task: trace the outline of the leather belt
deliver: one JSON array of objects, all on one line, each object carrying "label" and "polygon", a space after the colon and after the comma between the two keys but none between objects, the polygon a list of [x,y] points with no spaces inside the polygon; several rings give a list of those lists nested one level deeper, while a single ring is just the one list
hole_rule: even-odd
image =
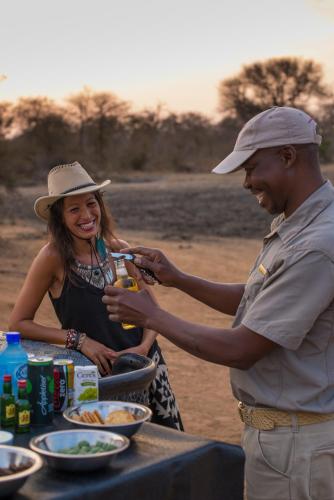
[{"label": "leather belt", "polygon": [[295,412],[291,412],[280,410],[274,408],[254,407],[249,406],[239,401],[238,407],[240,418],[245,424],[260,430],[271,430],[276,427],[289,426],[301,426],[324,422],[334,419],[334,413],[326,413],[328,414],[305,412],[299,411]]}]

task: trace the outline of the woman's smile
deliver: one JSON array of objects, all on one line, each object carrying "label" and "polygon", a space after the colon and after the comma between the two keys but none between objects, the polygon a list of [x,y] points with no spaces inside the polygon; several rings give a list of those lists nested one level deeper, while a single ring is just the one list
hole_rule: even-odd
[{"label": "woman's smile", "polygon": [[96,219],[91,220],[91,221],[83,223],[79,223],[78,226],[80,229],[86,233],[88,233],[92,231],[96,232]]}]

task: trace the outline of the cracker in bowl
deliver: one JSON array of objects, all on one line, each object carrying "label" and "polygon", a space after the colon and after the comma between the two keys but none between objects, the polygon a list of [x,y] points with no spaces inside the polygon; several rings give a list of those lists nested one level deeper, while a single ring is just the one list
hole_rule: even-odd
[{"label": "cracker in bowl", "polygon": [[128,411],[124,410],[116,410],[109,412],[109,413],[105,419],[105,424],[122,424],[131,423],[136,421],[136,419],[133,414]]}]

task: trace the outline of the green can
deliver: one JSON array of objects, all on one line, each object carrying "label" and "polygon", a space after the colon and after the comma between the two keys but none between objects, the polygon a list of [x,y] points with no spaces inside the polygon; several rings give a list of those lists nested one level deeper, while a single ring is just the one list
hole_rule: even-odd
[{"label": "green can", "polygon": [[54,382],[53,373],[53,360],[51,357],[43,356],[34,356],[28,358],[28,374],[27,391],[31,407],[31,425],[47,425],[52,423],[53,417]]}]

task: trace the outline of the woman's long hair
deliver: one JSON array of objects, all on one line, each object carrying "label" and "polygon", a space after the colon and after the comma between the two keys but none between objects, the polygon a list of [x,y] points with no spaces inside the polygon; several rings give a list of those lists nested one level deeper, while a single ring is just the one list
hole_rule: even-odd
[{"label": "woman's long hair", "polygon": [[[48,225],[48,229],[50,241],[54,244],[60,256],[63,263],[65,276],[66,276],[72,281],[73,276],[72,269],[75,262],[74,249],[74,240],[72,235],[66,226],[64,222],[63,214],[64,198],[61,198],[54,203],[50,208],[50,215]],[[94,195],[99,205],[101,213],[100,230],[100,236],[108,242],[112,239],[117,239],[113,232],[115,224],[109,211],[105,205],[101,194],[98,190]]]}]

